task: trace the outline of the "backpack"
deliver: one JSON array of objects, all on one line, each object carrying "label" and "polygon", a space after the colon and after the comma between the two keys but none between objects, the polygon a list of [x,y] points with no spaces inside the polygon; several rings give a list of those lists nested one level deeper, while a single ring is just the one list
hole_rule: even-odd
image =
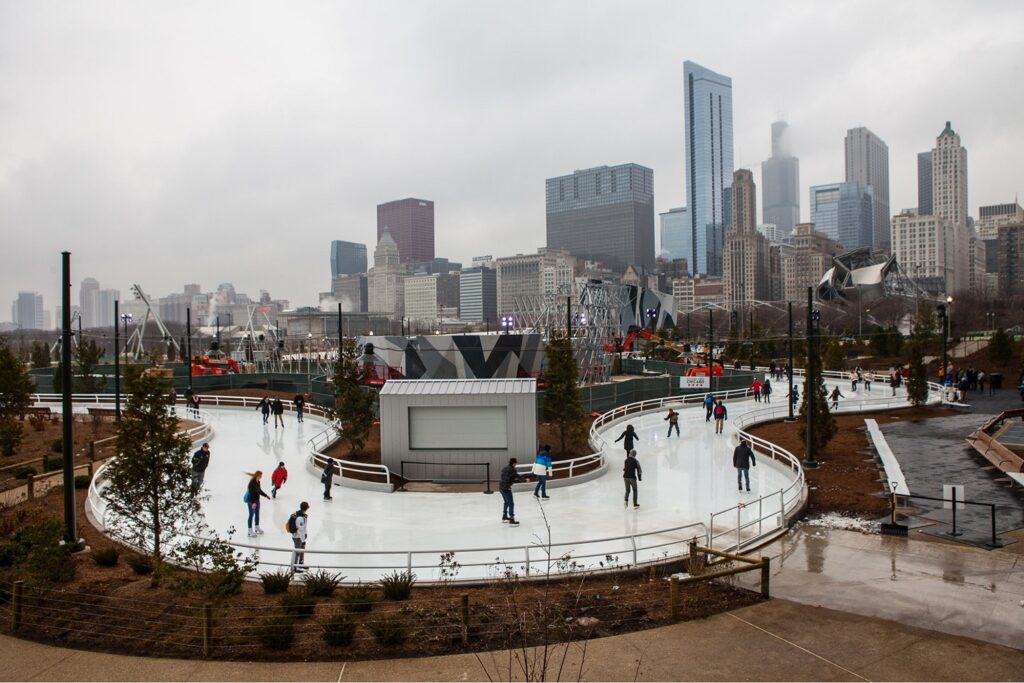
[{"label": "backpack", "polygon": [[287,521],[285,527],[286,531],[290,534],[294,534],[297,533],[297,527],[296,518],[299,513],[295,512],[290,515]]}]

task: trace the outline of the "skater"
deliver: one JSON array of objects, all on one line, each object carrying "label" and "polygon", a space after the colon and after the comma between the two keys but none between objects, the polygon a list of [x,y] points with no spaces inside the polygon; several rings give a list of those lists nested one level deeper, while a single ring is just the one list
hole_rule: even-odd
[{"label": "skater", "polygon": [[770,398],[772,391],[771,380],[766,378],[762,385],[761,392],[763,399],[765,403],[770,403]]},{"label": "skater", "polygon": [[201,397],[197,394],[193,394],[188,402],[189,407],[193,413],[194,417],[198,418],[201,401]]},{"label": "skater", "polygon": [[737,471],[737,475],[738,489],[742,491],[745,479],[746,491],[750,492],[749,468],[756,465],[754,454],[747,443],[746,439],[741,439],[739,445],[734,449],[733,458],[733,464]]},{"label": "skater", "polygon": [[710,422],[715,404],[715,400],[712,394],[708,393],[703,402],[703,404],[706,410],[706,422]]},{"label": "skater", "polygon": [[623,476],[625,487],[624,507],[628,506],[629,495],[631,490],[633,495],[633,505],[634,509],[639,508],[637,497],[638,491],[637,482],[642,480],[642,469],[639,462],[636,457],[636,450],[630,450],[624,462]]},{"label": "skater", "polygon": [[519,474],[516,468],[517,463],[517,459],[513,457],[505,467],[501,471],[499,483],[499,491],[503,500],[503,507],[502,522],[507,523],[511,526],[518,526],[519,522],[515,519],[514,512],[514,502],[512,490],[512,484],[525,481],[525,478]]},{"label": "skater", "polygon": [[857,392],[858,375],[855,371],[850,373],[851,385],[851,392]]},{"label": "skater", "polygon": [[750,386],[750,390],[753,394],[756,402],[760,402],[761,398],[761,390],[763,385],[759,379],[755,378]]},{"label": "skater", "polygon": [[977,382],[980,393],[983,395],[985,390],[986,373],[982,370],[979,370],[977,374]]},{"label": "skater", "polygon": [[839,398],[843,398],[845,397],[839,390],[838,386],[835,386],[828,399],[832,402],[832,409],[837,411],[838,407]]},{"label": "skater", "polygon": [[537,483],[534,490],[534,496],[543,499],[548,499],[546,492],[546,479],[552,475],[552,460],[550,454],[551,447],[548,445],[544,445],[537,454],[535,460],[533,467],[533,473],[537,478]]},{"label": "skater", "polygon": [[260,497],[271,498],[262,490],[260,482],[262,475],[262,471],[258,470],[252,473],[246,473],[250,478],[244,498],[247,505],[248,513],[248,519],[247,523],[248,531],[248,536],[253,537],[264,533],[260,526]]},{"label": "skater", "polygon": [[333,478],[337,472],[336,464],[333,458],[328,458],[322,473],[321,480],[325,487],[323,496],[324,500],[332,500],[331,489],[333,482]]},{"label": "skater", "polygon": [[670,408],[667,415],[664,420],[669,422],[667,438],[671,436],[673,429],[675,430],[677,437],[680,435],[678,423],[678,414],[674,410]]},{"label": "skater", "polygon": [[271,402],[268,396],[264,396],[257,405],[256,409],[262,412],[263,422],[264,425],[268,424],[269,417],[271,410]]},{"label": "skater", "polygon": [[627,453],[634,448],[634,442],[639,440],[637,435],[632,425],[631,424],[626,426],[625,431],[614,441],[617,442],[624,439],[624,448]]},{"label": "skater", "polygon": [[282,488],[288,477],[288,473],[284,462],[280,460],[278,467],[273,471],[271,476],[272,484],[272,498],[276,498],[276,494],[279,489]]},{"label": "skater", "polygon": [[302,551],[306,547],[306,543],[308,532],[308,521],[307,512],[309,508],[308,502],[302,501],[298,510],[289,517],[286,528],[288,532],[290,532],[295,550],[292,556],[292,564],[294,573],[300,573],[305,571],[304,562],[304,554]]},{"label": "skater", "polygon": [[293,403],[297,417],[297,422],[301,423],[304,422],[304,417],[305,399],[304,395],[300,393],[295,395],[293,399]]},{"label": "skater", "polygon": [[715,405],[713,410],[715,422],[715,434],[722,434],[724,422],[727,418],[727,411],[720,398]]},{"label": "skater", "polygon": [[275,430],[278,426],[279,421],[280,425],[283,429],[284,425],[283,417],[284,409],[283,403],[279,398],[275,398],[272,403],[271,410],[274,416]]},{"label": "skater", "polygon": [[176,415],[176,408],[177,396],[176,391],[172,388],[169,393],[170,414]]},{"label": "skater", "polygon": [[900,383],[900,376],[897,371],[893,370],[890,376],[891,395],[894,396],[896,395],[896,390]]},{"label": "skater", "polygon": [[790,394],[790,400],[792,404],[794,411],[797,409],[799,402],[799,391],[797,385],[793,385]]},{"label": "skater", "polygon": [[200,449],[193,454],[192,461],[192,490],[194,495],[202,489],[204,482],[205,472],[209,464],[210,456],[210,447],[208,443],[203,443]]},{"label": "skater", "polygon": [[863,381],[866,391],[870,393],[871,389],[871,385],[875,378],[874,372],[869,370],[870,371],[865,372]]}]

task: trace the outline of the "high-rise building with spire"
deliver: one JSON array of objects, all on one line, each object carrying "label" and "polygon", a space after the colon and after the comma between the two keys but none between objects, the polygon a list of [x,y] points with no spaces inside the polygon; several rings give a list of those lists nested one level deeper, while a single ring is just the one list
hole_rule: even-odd
[{"label": "high-rise building with spire", "polygon": [[768,241],[756,228],[756,189],[751,171],[742,168],[734,172],[732,183],[732,221],[726,230],[723,252],[723,279],[725,300],[733,304],[743,304],[770,299],[769,276]]},{"label": "high-rise building with spire", "polygon": [[789,237],[799,220],[799,159],[791,154],[791,147],[789,142],[788,125],[784,120],[772,123],[772,156],[762,163],[762,223],[775,225],[784,237]]}]

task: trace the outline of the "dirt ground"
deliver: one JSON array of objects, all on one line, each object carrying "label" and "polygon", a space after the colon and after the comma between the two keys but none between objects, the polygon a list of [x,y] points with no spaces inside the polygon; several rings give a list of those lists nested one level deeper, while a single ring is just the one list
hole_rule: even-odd
[{"label": "dirt ground", "polygon": [[[528,583],[506,576],[484,586],[414,587],[410,600],[386,601],[378,587],[373,586],[369,612],[349,615],[357,625],[351,645],[329,647],[322,642],[322,622],[333,615],[347,614],[342,601],[346,588],[316,602],[313,617],[295,619],[296,646],[278,651],[261,646],[257,631],[265,619],[282,614],[280,595],[265,595],[259,583],[247,582],[238,596],[212,600],[213,656],[220,659],[265,660],[373,659],[391,657],[412,657],[543,644],[565,640],[582,640],[655,627],[671,622],[667,573],[681,569],[681,564],[637,571],[609,557],[604,565],[613,571],[592,577],[573,572],[569,577]],[[160,588],[152,588],[150,578],[137,576],[125,563],[126,550],[115,568],[98,567],[89,552],[75,558],[77,573],[72,583],[33,589],[31,579],[15,569],[0,570],[0,594],[7,596],[13,579],[28,578],[22,628],[17,635],[59,645],[137,655],[201,657],[201,605],[211,600],[198,591],[176,588],[171,577],[165,578]],[[761,595],[718,583],[687,586],[681,591],[680,620],[698,619],[758,602]],[[0,530],[8,537],[30,510],[58,514],[62,506],[59,492],[0,514]],[[384,618],[393,618],[406,633],[403,645],[381,645],[370,630]],[[78,527],[92,550],[115,546],[82,518]],[[461,595],[469,599],[469,644],[462,644]],[[302,594],[301,585],[293,584],[288,594]],[[10,618],[1,618],[4,632],[9,632]],[[84,492],[76,493],[81,516]]]},{"label": "dirt ground", "polygon": [[[0,467],[9,468],[0,471],[0,488],[8,488],[21,485],[24,481],[13,478],[16,467],[8,467],[24,463],[36,470],[37,474],[44,472],[43,462],[28,462],[42,458],[51,458],[51,470],[56,469],[54,461],[61,459],[61,452],[52,450],[55,442],[62,439],[62,423],[58,416],[31,421],[27,418],[23,423],[23,440],[13,456],[0,456]],[[115,425],[109,421],[95,421],[89,419],[75,422],[73,430],[73,451],[76,465],[88,462],[88,443],[115,435]],[[98,451],[96,456],[101,456],[102,452]]]},{"label": "dirt ground", "polygon": [[[883,476],[864,424],[864,419],[871,418],[882,424],[899,420],[919,420],[956,414],[953,410],[930,407],[918,407],[868,414],[836,416],[838,431],[823,452],[816,455],[819,468],[806,470],[809,491],[808,514],[813,515],[833,512],[872,519],[886,515],[890,508],[885,489]],[[798,424],[780,421],[752,428],[748,431],[786,449],[802,460],[805,455],[805,442],[799,438]]]}]

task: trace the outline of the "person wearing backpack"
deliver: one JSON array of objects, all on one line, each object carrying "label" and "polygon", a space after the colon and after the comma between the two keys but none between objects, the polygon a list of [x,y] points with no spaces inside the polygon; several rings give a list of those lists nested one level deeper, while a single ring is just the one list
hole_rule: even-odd
[{"label": "person wearing backpack", "polygon": [[703,404],[706,410],[706,422],[710,422],[715,404],[715,400],[712,394],[708,393],[703,402]]},{"label": "person wearing backpack", "polygon": [[280,461],[278,466],[271,475],[272,486],[272,490],[271,494],[272,498],[276,498],[276,494],[279,489],[282,488],[288,477],[288,473],[284,462]]},{"label": "person wearing backpack", "polygon": [[309,508],[309,502],[302,501],[297,512],[292,513],[286,524],[286,529],[289,533],[292,539],[295,550],[292,556],[292,564],[294,573],[300,573],[305,571],[304,562],[304,553],[300,551],[305,550],[308,531],[308,523],[307,512]]},{"label": "person wearing backpack", "polygon": [[321,483],[325,485],[324,492],[324,500],[332,500],[331,489],[333,482],[333,478],[337,472],[337,468],[333,458],[328,458],[323,470],[321,478]]},{"label": "person wearing backpack", "polygon": [[718,399],[714,407],[713,412],[715,423],[715,434],[722,434],[723,430],[724,422],[727,418],[727,411],[720,398]]},{"label": "person wearing backpack", "polygon": [[678,415],[671,407],[663,421],[668,421],[669,423],[667,438],[671,436],[673,429],[675,430],[677,437],[679,436]]}]

